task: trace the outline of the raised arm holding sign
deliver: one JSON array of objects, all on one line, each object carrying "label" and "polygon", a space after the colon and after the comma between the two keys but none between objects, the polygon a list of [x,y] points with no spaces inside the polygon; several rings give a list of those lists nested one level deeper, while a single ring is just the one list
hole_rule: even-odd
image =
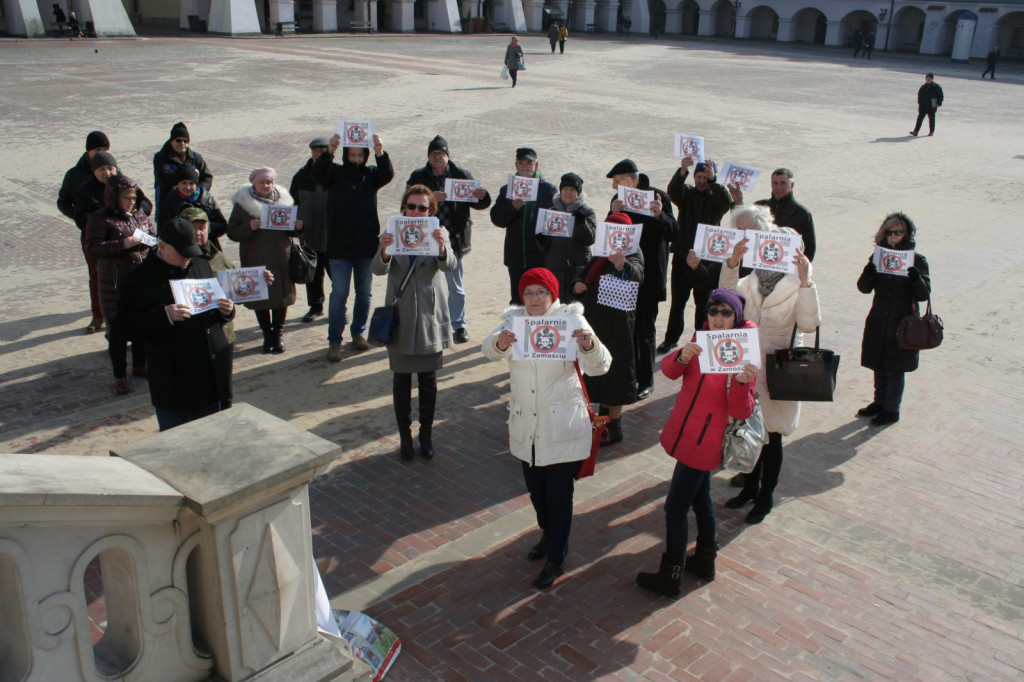
[{"label": "raised arm holding sign", "polygon": [[349,147],[372,148],[376,145],[374,141],[375,129],[374,122],[370,121],[339,121],[338,128],[338,134],[341,139],[341,147]]},{"label": "raised arm holding sign", "polygon": [[704,162],[704,138],[699,136],[675,133],[674,154],[677,158],[690,158],[699,163]]}]

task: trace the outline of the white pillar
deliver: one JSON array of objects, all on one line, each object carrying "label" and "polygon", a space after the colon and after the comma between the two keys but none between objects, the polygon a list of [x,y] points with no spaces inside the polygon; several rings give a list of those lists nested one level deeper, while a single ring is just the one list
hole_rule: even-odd
[{"label": "white pillar", "polygon": [[462,29],[457,0],[436,0],[427,4],[427,26],[429,30],[448,33],[461,33]]},{"label": "white pillar", "polygon": [[826,26],[826,30],[825,45],[830,46],[842,46],[844,43],[842,33],[842,23],[838,21],[827,21]]},{"label": "white pillar", "polygon": [[748,15],[744,15],[736,17],[736,23],[735,38],[750,38],[751,17]]},{"label": "white pillar", "polygon": [[270,16],[270,26],[267,28],[272,32],[276,32],[277,28],[276,24],[279,22],[295,22],[295,17],[294,4],[293,0],[270,0],[269,4]]},{"label": "white pillar", "polygon": [[413,0],[392,0],[391,26],[389,30],[400,32],[413,32],[415,29],[414,8],[414,4]]},{"label": "white pillar", "polygon": [[779,18],[779,23],[776,41],[779,42],[793,42],[794,38],[794,33],[796,26],[795,22],[790,19]]},{"label": "white pillar", "polygon": [[945,51],[946,46],[945,43],[947,28],[943,20],[944,6],[940,6],[940,10],[930,10],[926,12],[923,35],[921,41],[920,54],[940,54]]},{"label": "white pillar", "polygon": [[521,0],[495,0],[493,7],[494,15],[494,25],[499,26],[504,25],[504,30],[513,33],[523,33],[527,31],[527,25],[525,13]]},{"label": "white pillar", "polygon": [[180,0],[179,28],[185,30],[190,30],[190,26],[188,20],[188,16],[192,15],[203,17],[200,13],[199,8],[199,0]]},{"label": "white pillar", "polygon": [[46,33],[41,17],[38,6],[34,0],[4,0],[3,5],[7,23],[7,33],[12,36],[33,37],[45,37]]},{"label": "white pillar", "polygon": [[335,32],[338,30],[337,12],[337,4],[336,0],[313,0],[313,30],[318,33]]},{"label": "white pillar", "polygon": [[582,33],[586,32],[588,26],[595,23],[595,4],[594,0],[577,0],[574,4],[574,15],[571,19],[570,24],[572,30],[577,33]]},{"label": "white pillar", "polygon": [[524,15],[526,29],[529,31],[540,32],[543,26],[543,10],[544,0],[522,0],[521,4]]},{"label": "white pillar", "polygon": [[97,37],[124,36],[135,36],[136,32],[120,0],[78,0],[77,5],[81,10],[79,16],[83,29],[87,20],[93,22],[93,27]]},{"label": "white pillar", "polygon": [[711,11],[699,10],[698,35],[701,36],[714,36],[717,17],[717,11]]},{"label": "white pillar", "polygon": [[614,33],[617,28],[617,18],[618,0],[597,0],[595,10],[595,22],[599,28],[606,32]]},{"label": "white pillar", "polygon": [[997,29],[995,24],[996,13],[988,8],[983,8],[977,11],[978,19],[971,56],[975,58],[982,58],[986,57],[988,53],[997,43]]},{"label": "white pillar", "polygon": [[665,24],[662,31],[667,34],[681,34],[683,31],[682,23],[683,13],[681,9],[666,9]]},{"label": "white pillar", "polygon": [[210,12],[210,23],[207,30],[211,33],[231,35],[262,34],[254,0],[213,0]]}]

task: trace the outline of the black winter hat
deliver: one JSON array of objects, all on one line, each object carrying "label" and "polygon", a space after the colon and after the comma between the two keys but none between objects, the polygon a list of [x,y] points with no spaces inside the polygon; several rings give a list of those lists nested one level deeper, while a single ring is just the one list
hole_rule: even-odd
[{"label": "black winter hat", "polygon": [[179,138],[183,138],[190,141],[190,135],[186,125],[182,122],[177,122],[172,128],[170,132],[170,139],[173,140]]},{"label": "black winter hat", "polygon": [[117,167],[117,163],[115,157],[109,152],[100,151],[94,155],[91,161],[91,169],[94,171],[103,166],[111,165]]},{"label": "black winter hat", "polygon": [[582,192],[583,182],[582,178],[577,174],[570,172],[561,176],[559,187],[560,190],[565,187],[573,187],[578,193]]},{"label": "black winter hat", "polygon": [[427,151],[428,155],[434,151],[443,151],[447,156],[449,152],[447,141],[440,135],[436,135],[428,145],[428,149]]},{"label": "black winter hat", "polygon": [[103,147],[108,148],[110,147],[110,143],[106,134],[100,131],[92,131],[87,135],[86,144],[86,151],[90,151],[94,149]]},{"label": "black winter hat", "polygon": [[614,165],[610,172],[605,176],[608,178],[612,178],[617,175],[631,173],[639,173],[638,167],[634,161],[630,159],[623,159],[623,160]]},{"label": "black winter hat", "polygon": [[195,229],[191,222],[180,218],[174,218],[165,221],[159,226],[158,233],[159,240],[173,247],[181,255],[188,258],[195,258],[204,254],[197,244]]},{"label": "black winter hat", "polygon": [[184,180],[190,180],[198,185],[199,181],[199,173],[194,167],[188,164],[183,164],[176,169],[172,177],[172,183],[175,185]]}]

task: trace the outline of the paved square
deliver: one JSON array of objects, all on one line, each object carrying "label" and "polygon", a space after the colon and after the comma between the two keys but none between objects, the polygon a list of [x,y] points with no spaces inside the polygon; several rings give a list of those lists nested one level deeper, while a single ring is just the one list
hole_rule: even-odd
[{"label": "paved square", "polygon": [[[136,440],[157,430],[144,382],[128,397],[115,397],[103,337],[81,333],[88,321],[86,274],[75,229],[54,207],[62,173],[78,159],[88,130],[105,130],[124,173],[151,188],[152,158],[175,121],[184,120],[215,176],[213,194],[223,206],[253,166],[274,165],[285,183],[307,158],[306,143],[346,118],[373,119],[396,166],[396,180],[381,192],[381,215],[394,214],[407,175],[425,162],[427,142],[438,132],[448,139],[452,157],[495,192],[511,169],[515,146],[535,146],[548,180],[574,170],[599,213],[612,196],[606,170],[629,156],[663,189],[673,173],[672,134],[681,132],[705,135],[709,157],[768,170],[785,165],[796,171],[796,196],[814,212],[819,244],[814,268],[823,310],[822,344],[843,354],[837,402],[805,405],[799,431],[789,438],[776,508],[762,526],[750,527],[720,504],[729,494],[724,473],[713,479],[723,545],[716,582],[690,588],[678,602],[652,598],[634,586],[635,573],[655,567],[663,537],[662,505],[672,464],[657,443],[677,388],[662,378],[652,398],[625,412],[626,442],[608,449],[597,476],[578,485],[568,576],[545,594],[529,588],[538,566],[524,560],[535,532],[516,461],[505,451],[507,369],[482,358],[478,343],[495,325],[508,295],[499,231],[479,214],[467,263],[471,343],[452,349],[440,374],[436,461],[399,462],[385,351],[346,352],[341,364],[326,363],[326,320],[302,325],[303,297],[291,310],[285,356],[261,356],[252,313],[239,312],[235,396],[344,446],[348,455],[313,487],[314,551],[332,560],[325,581],[337,607],[364,609],[398,631],[406,646],[389,680],[763,680],[786,679],[1013,680],[1024,676],[1024,433],[1020,413],[1022,280],[1019,224],[1024,208],[1024,144],[1019,115],[1024,73],[1008,63],[996,82],[978,80],[983,66],[876,52],[872,62],[851,60],[846,50],[741,42],[570,38],[564,55],[550,55],[545,37],[526,37],[527,68],[514,90],[498,78],[506,36],[415,36],[236,39],[163,37],[134,41],[0,41],[2,316],[0,320],[0,448],[6,451],[105,455],[113,445]],[[891,210],[905,210],[919,226],[919,246],[933,265],[934,307],[946,323],[946,340],[909,379],[901,423],[875,431],[852,415],[870,398],[871,375],[858,364],[862,323],[870,301],[854,287],[878,223]],[[932,70],[946,95],[934,137],[910,139],[917,87]],[[755,198],[769,195],[765,176]]]}]

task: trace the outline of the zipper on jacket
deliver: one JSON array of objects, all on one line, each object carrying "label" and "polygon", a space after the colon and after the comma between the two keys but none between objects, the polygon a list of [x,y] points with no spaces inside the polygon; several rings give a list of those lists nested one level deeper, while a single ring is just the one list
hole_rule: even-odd
[{"label": "zipper on jacket", "polygon": [[712,420],[712,414],[709,413],[706,419],[702,430],[696,444],[700,445],[709,427]]},{"label": "zipper on jacket", "polygon": [[670,454],[674,455],[680,439],[691,412],[699,395],[699,392],[703,383],[705,376],[706,375],[702,374],[692,401],[685,415],[678,434]]}]

